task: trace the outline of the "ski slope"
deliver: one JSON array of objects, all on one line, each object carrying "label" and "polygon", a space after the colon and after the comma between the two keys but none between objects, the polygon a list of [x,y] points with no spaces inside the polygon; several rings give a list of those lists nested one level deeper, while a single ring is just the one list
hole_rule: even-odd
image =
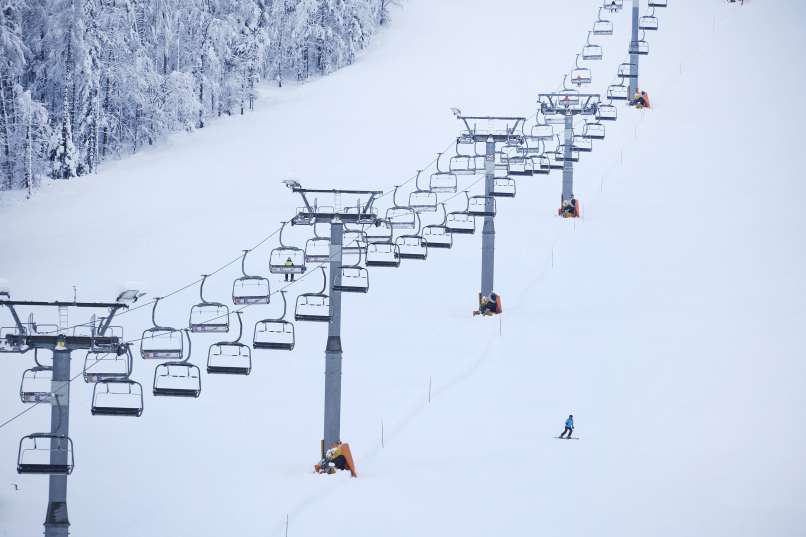
[{"label": "ski slope", "polygon": [[[76,445],[76,468],[67,485],[73,535],[162,536],[454,535],[803,536],[806,498],[806,374],[800,334],[806,317],[800,138],[804,109],[779,95],[804,88],[802,2],[678,3],[659,11],[660,31],[650,37],[651,55],[641,61],[642,84],[653,100],[652,112],[619,108],[620,119],[577,167],[575,190],[584,214],[577,222],[558,219],[560,173],[520,180],[515,200],[498,200],[496,290],[503,295],[505,315],[491,319],[471,318],[479,283],[480,236],[456,237],[453,251],[431,251],[427,262],[404,262],[398,270],[372,270],[369,295],[344,297],[342,438],[352,445],[360,477],[313,475],[322,427],[325,327],[298,323],[294,353],[254,352],[254,370],[248,378],[205,378],[198,401],[147,399],[142,419],[91,417],[91,387],[77,380],[72,387],[71,435]],[[97,176],[46,186],[29,202],[0,208],[0,275],[10,281],[13,298],[66,299],[109,300],[124,280],[146,281],[149,297],[165,295],[228,262],[275,230],[300,201],[280,183],[290,177],[309,187],[382,188],[400,184],[447,146],[460,127],[448,109],[457,105],[467,114],[533,115],[538,91],[557,90],[596,15],[595,0],[558,3],[545,0],[406,0],[389,27],[357,64],[301,88],[264,88],[256,113],[226,120],[110,165]],[[49,428],[49,410],[42,405],[0,429],[0,537],[40,532],[47,494],[46,478],[16,475],[17,442],[22,435]],[[626,55],[628,10],[614,16],[616,35],[602,40],[606,59],[594,68],[594,90],[603,92]],[[23,409],[16,390],[31,357],[0,357],[0,422]],[[198,287],[191,287],[160,304],[159,320],[184,327]],[[208,281],[207,294],[224,302],[239,271],[237,262]],[[128,339],[150,326],[149,307],[122,318]],[[275,237],[253,252],[248,268],[263,275]],[[247,335],[256,320],[278,313],[276,303],[245,310]],[[555,441],[569,412],[575,415],[579,442]],[[194,362],[201,365],[214,336],[194,335]],[[137,360],[134,377],[149,391],[154,365]],[[293,293],[318,290],[318,274],[293,286]],[[294,228],[286,241],[302,244],[311,230]]]}]

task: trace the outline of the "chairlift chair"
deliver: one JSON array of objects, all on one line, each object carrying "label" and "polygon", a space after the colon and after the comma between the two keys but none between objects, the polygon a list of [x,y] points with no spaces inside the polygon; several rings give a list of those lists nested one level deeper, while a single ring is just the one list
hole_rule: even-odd
[{"label": "chairlift chair", "polygon": [[248,275],[245,270],[245,260],[250,250],[244,250],[241,265],[242,276],[233,281],[232,300],[234,305],[261,304],[269,304],[271,295],[270,282],[267,278],[260,276]]},{"label": "chairlift chair", "polygon": [[203,290],[205,282],[209,275],[202,275],[199,292],[200,302],[192,307],[189,316],[189,328],[191,332],[198,333],[220,333],[229,331],[229,320],[230,312],[229,307],[222,303],[207,301],[204,297]]},{"label": "chairlift chair", "polygon": [[602,123],[596,122],[586,122],[583,131],[582,136],[594,140],[601,140],[605,139],[606,132],[605,127]]},{"label": "chairlift chair", "polygon": [[555,149],[555,150],[551,152],[550,165],[550,169],[555,169],[560,170],[564,169],[565,165],[564,155],[559,149]]},{"label": "chairlift chair", "polygon": [[663,8],[668,7],[668,0],[649,0],[648,5],[648,6],[652,8],[656,8],[658,7]]},{"label": "chairlift chair", "polygon": [[140,417],[143,411],[143,390],[141,384],[131,379],[108,379],[96,382],[93,389],[91,411],[92,415]]},{"label": "chairlift chair", "polygon": [[427,260],[428,249],[421,235],[421,219],[417,214],[417,227],[416,232],[409,234],[403,234],[396,238],[395,243],[399,251],[399,255],[401,259]]},{"label": "chairlift chair", "polygon": [[188,346],[187,356],[181,361],[164,362],[155,367],[153,382],[153,396],[182,397],[199,397],[201,390],[201,374],[200,369],[189,361],[192,352],[191,341],[188,330],[182,330],[182,334],[187,338]]},{"label": "chairlift chair", "polygon": [[623,63],[618,66],[617,76],[622,79],[626,79],[637,78],[637,68],[635,64],[629,63]]},{"label": "chairlift chair", "polygon": [[295,343],[295,332],[293,323],[285,320],[287,309],[287,301],[285,295],[286,291],[282,289],[281,294],[283,301],[283,312],[280,317],[272,319],[264,319],[256,323],[253,334],[253,348],[267,350],[285,350],[290,351],[294,349]]},{"label": "chairlift chair", "polygon": [[623,8],[623,0],[603,0],[603,7],[614,12],[619,11]]},{"label": "chairlift chair", "polygon": [[432,192],[441,193],[453,193],[457,192],[458,180],[455,174],[448,171],[442,171],[438,169],[435,173],[431,174],[429,184],[429,188]]},{"label": "chairlift chair", "polygon": [[616,121],[618,116],[618,112],[616,106],[608,103],[600,103],[597,108],[596,117],[595,115],[597,121]]},{"label": "chairlift chair", "polygon": [[551,139],[554,138],[555,134],[553,125],[546,123],[539,123],[532,126],[530,133],[530,137],[541,140]]},{"label": "chairlift chair", "polygon": [[19,444],[17,464],[17,473],[22,474],[59,475],[68,475],[72,473],[74,466],[73,442],[68,436],[51,433],[35,433],[22,437]]},{"label": "chairlift chair", "polygon": [[613,101],[625,101],[629,99],[629,89],[627,85],[621,84],[613,84],[608,87],[606,96],[608,100]]},{"label": "chairlift chair", "polygon": [[301,274],[305,272],[306,268],[304,251],[298,247],[285,245],[283,241],[283,232],[287,222],[283,222],[281,228],[279,235],[279,240],[280,246],[272,250],[270,254],[269,269],[272,274]]},{"label": "chairlift chair", "polygon": [[352,265],[343,265],[340,267],[341,271],[341,282],[332,286],[334,291],[354,293],[367,293],[369,289],[369,274],[367,269],[361,266],[361,255],[359,252],[359,257],[356,263]]},{"label": "chairlift chair", "polygon": [[366,248],[368,242],[366,234],[363,230],[353,230],[344,228],[342,250],[344,254],[361,254]]},{"label": "chairlift chair", "polygon": [[591,84],[592,80],[592,73],[590,68],[579,65],[581,56],[579,53],[576,57],[576,67],[572,70],[570,78],[572,84],[578,87]]},{"label": "chairlift chair", "polygon": [[401,259],[399,246],[390,240],[387,242],[375,242],[368,245],[366,257],[366,267],[390,267],[394,268],[399,267]]},{"label": "chairlift chair", "polygon": [[393,230],[400,229],[414,229],[416,222],[417,212],[412,208],[408,206],[399,205],[396,199],[396,194],[399,187],[395,186],[393,197],[393,206],[387,209],[385,219]]},{"label": "chairlift chair", "polygon": [[420,187],[419,181],[422,170],[418,170],[415,182],[415,190],[410,193],[408,206],[418,213],[427,212],[435,212],[438,204],[438,197],[436,193],[429,189],[424,189]]},{"label": "chairlift chair", "polygon": [[486,217],[496,217],[496,201],[494,197],[485,195],[477,195],[469,197],[468,208],[468,212],[471,216]]},{"label": "chairlift chair", "polygon": [[593,140],[580,134],[574,134],[573,139],[572,146],[574,151],[585,153],[592,152],[593,148]]},{"label": "chairlift chair", "polygon": [[143,359],[160,359],[177,360],[182,358],[184,349],[184,338],[181,331],[171,327],[164,327],[157,324],[155,318],[155,312],[158,304],[161,298],[157,297],[154,301],[152,309],[152,321],[153,327],[145,330],[142,334],[140,341],[140,354]]},{"label": "chairlift chair", "polygon": [[382,219],[378,219],[375,224],[365,227],[365,234],[368,246],[374,243],[385,243],[392,242],[394,231],[388,221]]},{"label": "chairlift chair", "polygon": [[550,174],[552,168],[550,159],[547,155],[543,154],[538,156],[533,159],[535,162],[533,171],[533,175],[546,175]]},{"label": "chairlift chair", "polygon": [[330,259],[330,238],[319,236],[316,232],[316,225],[313,223],[314,233],[314,237],[307,240],[304,250],[305,264],[314,263],[328,263]]},{"label": "chairlift chair", "polygon": [[295,313],[295,321],[322,322],[329,322],[330,318],[330,308],[329,295],[324,292],[327,290],[327,278],[324,267],[320,267],[323,280],[322,288],[319,292],[313,293],[305,293],[298,295],[296,302]]},{"label": "chairlift chair", "polygon": [[557,159],[561,161],[579,162],[580,158],[580,151],[575,148],[572,142],[571,151],[567,156],[565,152],[566,144],[559,145],[556,151],[557,155]]},{"label": "chairlift chair", "polygon": [[654,14],[654,7],[650,14],[641,16],[639,20],[639,29],[646,31],[657,31],[659,26],[658,18]]},{"label": "chairlift chair", "polygon": [[248,375],[252,370],[251,348],[240,341],[243,333],[242,314],[241,310],[236,312],[239,327],[237,339],[230,341],[224,341],[215,343],[210,346],[208,350],[207,368],[207,374],[221,374]]},{"label": "chairlift chair", "polygon": [[516,185],[515,180],[509,177],[504,178],[498,178],[494,179],[491,195],[495,197],[512,198],[516,197]]},{"label": "chairlift chair", "polygon": [[601,35],[608,36],[613,35],[614,25],[611,21],[602,17],[602,8],[600,8],[598,14],[597,19],[594,24],[592,30],[593,35]]},{"label": "chairlift chair", "polygon": [[473,175],[477,173],[475,157],[462,156],[458,155],[451,158],[449,162],[449,173],[456,175]]},{"label": "chairlift chair", "polygon": [[[642,37],[635,41],[630,41],[629,52],[630,54],[645,55],[649,55],[649,44],[642,35]],[[642,32],[645,34],[645,31]]]},{"label": "chairlift chair", "polygon": [[449,249],[453,246],[452,232],[447,228],[447,212],[445,204],[441,203],[443,214],[443,219],[441,224],[431,225],[424,226],[422,235],[424,243],[428,248]]},{"label": "chairlift chair", "polygon": [[591,35],[593,35],[593,31],[589,31],[587,37],[586,43],[582,50],[582,59],[588,61],[597,61],[603,59],[603,50],[601,46],[590,42]]},{"label": "chairlift chair", "polygon": [[86,383],[93,383],[105,380],[122,380],[126,379],[131,375],[133,367],[133,361],[129,345],[127,344],[115,351],[110,352],[104,351],[98,351],[91,349],[86,353],[83,370],[83,377]]},{"label": "chairlift chair", "polygon": [[52,385],[53,373],[52,367],[38,365],[24,371],[22,377],[20,385],[20,398],[22,403],[49,403],[53,401]]},{"label": "chairlift chair", "polygon": [[[534,174],[535,168],[535,159],[531,156],[523,156],[514,161],[510,169],[509,175],[516,177],[530,176]],[[512,191],[511,195],[505,193],[502,197],[514,197],[515,193],[514,179],[509,186],[502,184],[497,185],[502,188],[504,192]],[[495,192],[495,182],[493,195],[498,196]]]}]

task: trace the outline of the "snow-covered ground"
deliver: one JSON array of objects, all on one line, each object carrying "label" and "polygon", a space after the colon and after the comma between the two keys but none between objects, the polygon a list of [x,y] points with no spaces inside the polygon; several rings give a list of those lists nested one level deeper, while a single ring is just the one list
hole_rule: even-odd
[{"label": "snow-covered ground", "polygon": [[[649,36],[653,54],[642,60],[642,83],[654,101],[650,113],[619,107],[620,119],[578,168],[576,190],[585,218],[573,222],[556,218],[561,175],[519,180],[517,198],[499,202],[496,281],[506,312],[499,320],[470,317],[479,283],[480,237],[456,237],[453,251],[432,251],[427,262],[404,262],[399,270],[372,270],[369,295],[345,297],[342,437],[353,446],[360,477],[312,475],[321,436],[325,327],[298,325],[295,353],[257,352],[249,378],[205,378],[198,401],[147,399],[142,419],[91,417],[89,386],[74,382],[71,427],[78,465],[68,484],[73,535],[162,536],[453,535],[803,535],[806,498],[806,375],[800,333],[806,321],[800,132],[806,116],[796,97],[806,81],[802,61],[806,7],[801,2],[753,3],[679,2],[659,12],[661,31]],[[275,230],[299,202],[280,182],[291,176],[307,186],[392,188],[446,147],[459,128],[448,107],[459,106],[466,114],[533,114],[537,92],[557,89],[595,16],[595,0],[559,3],[546,0],[406,0],[393,23],[361,61],[313,84],[291,89],[266,88],[257,112],[215,125],[107,167],[97,176],[47,187],[32,200],[0,211],[0,275],[10,280],[14,298],[59,298],[110,299],[122,280],[148,281],[149,296],[163,295],[218,267]],[[44,404],[0,430],[0,536],[40,532],[48,480],[15,474],[18,437],[49,427]],[[615,15],[616,35],[602,40],[606,58],[594,70],[595,89],[604,92],[627,48],[629,15]],[[31,360],[10,355],[0,359],[0,421],[20,411],[18,377]],[[159,319],[183,327],[198,290],[191,288],[162,303]],[[209,280],[208,295],[224,301],[239,270],[236,263]],[[148,308],[122,317],[128,338],[150,325]],[[568,413],[574,413],[580,442],[554,442]],[[273,238],[250,257],[251,271],[264,273]],[[276,304],[246,309],[247,332],[257,319],[276,313]],[[138,360],[134,376],[148,388],[154,366]],[[197,364],[216,336],[193,336]],[[286,238],[301,244],[310,230],[295,227]],[[317,290],[314,276],[295,285],[294,292]]]}]

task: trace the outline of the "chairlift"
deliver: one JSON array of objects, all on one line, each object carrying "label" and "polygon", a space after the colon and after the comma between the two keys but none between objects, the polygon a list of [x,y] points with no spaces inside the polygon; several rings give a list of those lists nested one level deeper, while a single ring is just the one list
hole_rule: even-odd
[{"label": "chairlift", "polygon": [[242,276],[238,278],[233,282],[232,295],[233,304],[237,305],[266,304],[270,303],[271,292],[270,287],[270,282],[267,278],[260,276],[255,276],[247,274],[245,270],[245,261],[250,250],[243,250],[243,256],[241,260],[241,266]]},{"label": "chairlift", "polygon": [[330,307],[329,296],[325,292],[327,289],[327,278],[324,267],[320,267],[322,275],[323,282],[321,291],[314,293],[305,293],[298,295],[296,302],[295,313],[295,321],[322,322],[329,322],[330,318]]},{"label": "chairlift", "polygon": [[654,31],[658,30],[659,24],[658,18],[654,14],[654,7],[650,14],[641,16],[639,20],[639,29],[646,31]]},{"label": "chairlift", "polygon": [[192,306],[189,317],[189,328],[191,332],[198,333],[220,333],[229,331],[229,321],[230,311],[228,306],[218,302],[210,302],[205,299],[203,293],[204,284],[209,275],[202,275],[199,293],[200,303]]},{"label": "chairlift", "polygon": [[421,219],[417,214],[417,228],[415,233],[401,235],[395,239],[395,243],[398,248],[400,259],[427,260],[428,248],[421,235]]},{"label": "chairlift", "polygon": [[468,212],[471,216],[486,217],[495,217],[496,213],[496,201],[494,197],[485,195],[478,195],[469,197],[468,206]]},{"label": "chairlift", "polygon": [[557,159],[564,162],[566,161],[575,162],[573,163],[579,162],[580,158],[580,152],[574,148],[573,143],[572,144],[570,153],[566,156],[566,144],[560,144],[556,151]]},{"label": "chairlift", "polygon": [[96,382],[93,389],[91,411],[92,415],[140,417],[143,411],[143,390],[141,384],[131,379],[108,379]]},{"label": "chairlift", "polygon": [[448,171],[439,170],[439,160],[442,153],[437,154],[436,167],[436,171],[430,177],[429,188],[432,192],[441,193],[456,193],[458,182],[456,175]]},{"label": "chairlift", "polygon": [[550,169],[556,169],[560,170],[564,169],[565,165],[564,155],[561,150],[557,149],[551,152],[550,165],[549,163]]},{"label": "chairlift", "polygon": [[313,224],[314,237],[307,240],[304,250],[304,258],[306,264],[313,263],[328,263],[330,259],[330,246],[331,242],[329,237],[323,237],[318,235],[316,231],[316,223]]},{"label": "chairlift", "polygon": [[603,0],[603,7],[608,10],[612,12],[616,12],[620,11],[623,7],[623,0]]},{"label": "chairlift", "polygon": [[637,40],[630,42],[629,51],[630,54],[645,55],[649,55],[649,44],[645,37],[645,30],[644,30],[641,37]]},{"label": "chairlift", "polygon": [[576,60],[576,67],[572,70],[570,78],[572,84],[578,87],[591,84],[592,80],[592,73],[590,68],[579,65],[581,55],[577,53]]},{"label": "chairlift", "polygon": [[538,156],[533,159],[535,162],[533,172],[532,170],[533,175],[546,175],[550,174],[552,168],[551,165],[551,161],[548,156],[544,154]]},{"label": "chairlift", "polygon": [[473,175],[477,173],[475,157],[462,156],[458,155],[451,158],[449,162],[449,173],[456,175]]},{"label": "chairlift", "polygon": [[658,7],[663,8],[668,7],[668,0],[649,0],[648,5],[648,6],[652,8],[656,8]]},{"label": "chairlift", "polygon": [[539,123],[532,126],[530,133],[530,137],[540,140],[552,139],[555,135],[553,125],[546,123]]},{"label": "chairlift", "polygon": [[152,310],[152,321],[153,327],[145,330],[142,334],[140,341],[140,354],[143,359],[165,359],[174,360],[181,359],[183,355],[184,339],[181,331],[171,327],[164,327],[157,324],[155,320],[155,312],[158,304],[161,298],[157,296],[154,300]]},{"label": "chairlift", "polygon": [[345,228],[343,235],[343,243],[342,250],[344,254],[361,254],[366,248],[368,242],[366,234],[363,230],[353,230]]},{"label": "chairlift", "polygon": [[596,117],[595,115],[597,121],[616,121],[618,116],[618,112],[616,106],[608,103],[600,103],[597,108]]},{"label": "chairlift", "polygon": [[22,377],[20,385],[20,398],[22,403],[49,403],[53,401],[52,385],[53,375],[52,367],[38,365],[24,371]]},{"label": "chairlift", "polygon": [[[516,159],[512,162],[509,175],[516,177],[529,176],[534,175],[535,165],[534,157],[528,156],[524,156]],[[514,179],[511,185],[507,186],[503,184],[498,185],[505,192],[511,192],[511,194],[503,194],[503,197],[514,197],[515,191]],[[499,196],[494,191],[493,196]]]},{"label": "chairlift", "polygon": [[224,374],[247,375],[252,371],[251,347],[240,342],[243,333],[242,312],[236,311],[238,322],[238,335],[236,339],[232,341],[218,342],[211,345],[208,350],[207,368],[206,369],[208,374]]},{"label": "chairlift", "polygon": [[573,137],[572,146],[574,151],[583,152],[585,153],[592,152],[593,148],[593,140],[580,134],[575,134]]},{"label": "chairlift", "polygon": [[83,377],[85,382],[92,383],[108,380],[122,380],[126,379],[131,375],[133,367],[133,361],[131,353],[130,346],[127,344],[119,347],[118,350],[110,352],[104,351],[88,350],[84,360]]},{"label": "chairlift", "polygon": [[283,242],[283,232],[287,222],[283,222],[281,228],[279,235],[279,240],[280,246],[272,250],[270,254],[269,269],[272,274],[303,274],[306,270],[304,250],[294,246],[286,246]]},{"label": "chairlift", "polygon": [[603,50],[601,46],[590,42],[591,35],[593,35],[593,31],[589,31],[586,42],[582,50],[582,59],[588,61],[597,61],[603,59]]},{"label": "chairlift", "polygon": [[601,35],[608,36],[613,35],[614,25],[611,21],[602,17],[602,8],[600,8],[598,14],[597,19],[594,24],[592,30],[593,35]]},{"label": "chairlift", "polygon": [[22,437],[19,444],[17,466],[17,473],[22,474],[33,474],[68,475],[72,473],[74,466],[73,442],[68,436],[52,433],[35,433]]},{"label": "chairlift", "polygon": [[375,242],[368,245],[366,256],[366,266],[383,267],[399,267],[401,258],[399,246],[390,240],[386,242]]},{"label": "chairlift", "polygon": [[441,224],[432,225],[428,225],[423,228],[422,236],[425,244],[428,248],[449,249],[453,246],[452,232],[447,228],[447,212],[445,204],[441,203],[443,214],[443,219]]},{"label": "chairlift", "polygon": [[387,209],[385,219],[393,230],[398,229],[415,229],[417,212],[414,209],[408,206],[399,205],[396,199],[396,194],[399,187],[395,186],[393,197],[393,206]]},{"label": "chairlift", "polygon": [[295,343],[295,332],[293,323],[285,320],[287,309],[287,303],[285,295],[286,291],[282,289],[281,293],[283,301],[283,313],[279,318],[271,319],[264,319],[256,323],[253,335],[253,349],[276,350],[285,350],[290,351],[294,349]]},{"label": "chairlift", "polygon": [[369,289],[369,274],[367,269],[361,266],[361,255],[359,252],[359,257],[356,263],[352,265],[343,265],[340,267],[341,271],[341,282],[338,284],[333,284],[333,290],[336,291],[354,293],[367,293]]},{"label": "chairlift", "polygon": [[506,177],[504,178],[495,178],[493,182],[493,187],[491,193],[493,197],[514,198],[516,195],[516,185],[515,180],[510,177]]},{"label": "chairlift", "polygon": [[420,187],[419,180],[422,170],[418,170],[415,182],[415,190],[410,193],[408,206],[418,213],[427,212],[433,212],[437,210],[438,198],[436,193],[429,189],[423,189]]},{"label": "chairlift", "polygon": [[374,223],[376,224],[365,227],[365,234],[368,246],[374,243],[383,243],[392,242],[394,231],[389,222],[383,219],[379,219]]},{"label": "chairlift", "polygon": [[628,86],[621,84],[613,84],[608,87],[606,96],[608,100],[613,101],[625,101],[629,99],[629,90]]},{"label": "chairlift", "polygon": [[637,78],[637,65],[630,63],[623,63],[618,66],[617,76],[622,79]]},{"label": "chairlift", "polygon": [[156,366],[154,373],[153,386],[153,396],[184,397],[199,397],[201,390],[201,376],[200,369],[189,361],[192,349],[188,330],[181,330],[188,342],[188,350],[187,355],[183,360],[162,363]]},{"label": "chairlift", "polygon": [[605,139],[606,132],[605,127],[602,123],[596,122],[586,122],[583,131],[582,136],[594,140],[601,140]]},{"label": "chairlift", "polygon": [[464,210],[449,212],[446,217],[446,228],[453,234],[474,234],[476,228],[474,216],[470,215],[469,210],[470,197],[468,191],[464,191],[466,199],[466,205]]}]

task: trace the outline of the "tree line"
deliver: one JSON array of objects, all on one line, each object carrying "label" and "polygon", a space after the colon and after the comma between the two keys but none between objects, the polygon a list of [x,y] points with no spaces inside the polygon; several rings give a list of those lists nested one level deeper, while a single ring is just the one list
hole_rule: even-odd
[{"label": "tree line", "polygon": [[270,80],[281,86],[285,80],[301,81],[328,73],[353,62],[357,53],[367,46],[379,26],[388,23],[390,0],[0,0],[0,190],[27,189],[29,194],[41,178],[67,179],[94,172],[106,158],[136,151],[173,131],[202,128],[210,117],[243,113],[254,108],[259,81]]}]

